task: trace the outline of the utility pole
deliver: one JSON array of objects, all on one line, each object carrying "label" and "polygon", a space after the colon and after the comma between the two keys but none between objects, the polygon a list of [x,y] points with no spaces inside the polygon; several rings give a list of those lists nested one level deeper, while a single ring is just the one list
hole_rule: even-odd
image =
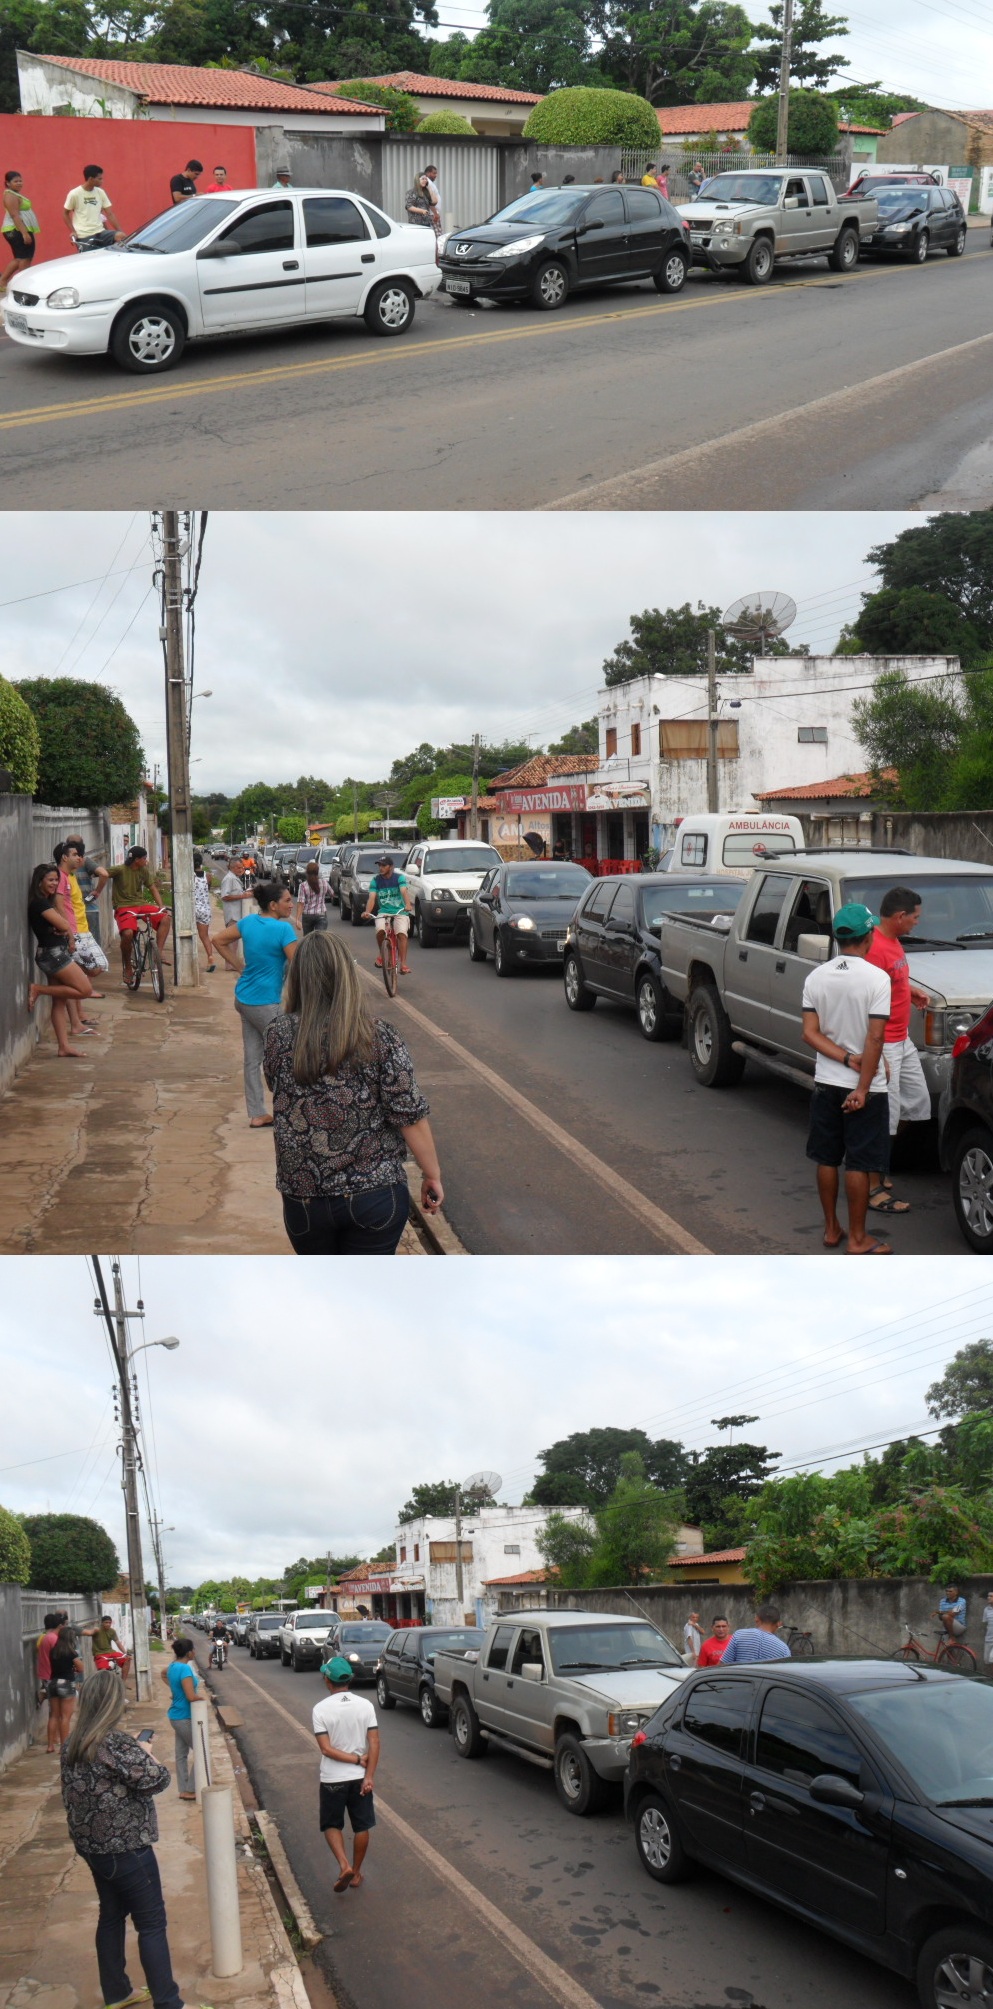
[{"label": "utility pole", "polygon": [[478,840],[479,834],[478,809],[480,752],[481,748],[480,735],[475,733],[472,740],[473,757],[470,826],[470,835],[473,840]]},{"label": "utility pole", "polygon": [[782,0],[783,11],[782,28],[783,34],[779,83],[776,149],[777,161],[781,164],[785,164],[788,151],[788,120],[791,65],[791,49],[793,18],[793,0]]},{"label": "utility pole", "polygon": [[358,840],[358,818],[357,795],[358,793],[357,784],[354,780],[351,782],[352,794],[353,822],[353,838],[356,843]]},{"label": "utility pole", "polygon": [[161,1642],[165,1645],[167,1628],[165,1575],[161,1531],[161,1516],[150,1516],[151,1523],[153,1546],[156,1564],[159,1595],[159,1617]]},{"label": "utility pole", "polygon": [[114,1294],[115,1355],[118,1368],[121,1396],[123,1482],[126,1522],[126,1538],[132,1630],[133,1666],[136,1696],[139,1701],[149,1700],[151,1690],[150,1657],[147,1625],[137,1479],[137,1449],[132,1403],[132,1377],[129,1336],[129,1315],[125,1309],[120,1266],[116,1261],[112,1267]]},{"label": "utility pole", "polygon": [[193,842],[182,625],[183,601],[179,512],[172,510],[162,511],[164,625],[160,631],[165,646],[167,751],[171,833],[170,850],[173,905],[174,979],[177,988],[199,987],[199,962],[193,900]]},{"label": "utility pole", "polygon": [[455,1485],[455,1552],[456,1586],[459,1609],[459,1624],[464,1616],[464,1583],[462,1557],[462,1503],[461,1486]]},{"label": "utility pole", "polygon": [[709,813],[717,812],[719,807],[718,766],[718,735],[719,721],[716,679],[716,632],[708,628],[707,635],[707,804]]}]

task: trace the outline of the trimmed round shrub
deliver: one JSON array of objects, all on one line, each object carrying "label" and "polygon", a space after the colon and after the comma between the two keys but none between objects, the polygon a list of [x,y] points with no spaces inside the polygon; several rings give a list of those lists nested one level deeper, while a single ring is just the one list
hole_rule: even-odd
[{"label": "trimmed round shrub", "polygon": [[37,785],[41,742],[37,723],[30,707],[12,684],[0,677],[0,767],[10,773],[12,792],[33,795]]},{"label": "trimmed round shrub", "polygon": [[386,112],[386,131],[411,132],[417,129],[421,115],[419,106],[413,97],[398,88],[379,84],[371,80],[354,79],[335,84],[337,95],[380,107]]},{"label": "trimmed round shrub", "polygon": [[306,841],[307,833],[307,824],[305,818],[298,815],[288,814],[277,819],[276,829],[278,837],[287,844],[292,843],[302,844]]},{"label": "trimmed round shrub", "polygon": [[[835,101],[813,91],[798,89],[789,92],[787,149],[790,154],[814,158],[833,155],[838,143],[838,108]],[[750,115],[748,137],[754,149],[760,152],[774,152],[776,148],[778,115],[778,97],[770,96],[760,101]]]},{"label": "trimmed round shrub", "polygon": [[476,136],[476,130],[468,119],[454,111],[439,111],[426,115],[420,122],[417,128],[418,133],[430,133],[457,136]]},{"label": "trimmed round shrub", "polygon": [[8,1510],[0,1506],[0,1583],[26,1586],[29,1582],[31,1553],[29,1540],[22,1521]]},{"label": "trimmed round shrub", "polygon": [[646,99],[631,93],[582,86],[565,88],[551,92],[533,108],[524,127],[523,138],[550,145],[605,145],[658,149],[662,141],[658,116]]},{"label": "trimmed round shrub", "polygon": [[30,1548],[29,1587],[42,1591],[86,1594],[105,1592],[115,1584],[120,1574],[120,1563],[112,1540],[101,1525],[88,1517],[69,1514],[46,1514],[24,1517],[23,1526]]},{"label": "trimmed round shrub", "polygon": [[121,700],[106,686],[69,677],[49,679],[37,678],[20,682],[16,688],[34,716],[40,736],[40,753],[34,798],[54,806],[93,808],[129,802],[137,793],[144,771],[144,754],[137,728]]}]

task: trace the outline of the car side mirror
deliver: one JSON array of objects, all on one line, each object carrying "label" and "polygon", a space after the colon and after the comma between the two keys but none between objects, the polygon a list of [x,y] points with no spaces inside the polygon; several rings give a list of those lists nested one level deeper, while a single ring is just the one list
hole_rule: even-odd
[{"label": "car side mirror", "polygon": [[829,936],[808,933],[798,935],[797,946],[797,953],[802,959],[823,963],[829,960],[831,944]]},{"label": "car side mirror", "polygon": [[819,1803],[843,1808],[855,1812],[862,1809],[866,1795],[842,1776],[826,1773],[817,1776],[811,1781],[809,1789],[812,1798]]},{"label": "car side mirror", "polygon": [[657,917],[649,922],[648,926],[648,930],[655,938],[660,938],[662,929],[662,917]]},{"label": "car side mirror", "polygon": [[788,209],[797,210],[801,205],[801,201],[799,197],[795,196],[787,196],[784,200],[783,205],[784,209]]},{"label": "car side mirror", "polygon": [[598,220],[593,220],[582,224],[579,234],[589,234],[590,232],[602,230],[604,227],[603,219]]},{"label": "car side mirror", "polygon": [[519,1671],[521,1679],[533,1682],[541,1682],[544,1677],[544,1671],[542,1663],[526,1662],[521,1664]]},{"label": "car side mirror", "polygon": [[222,240],[215,240],[201,249],[197,255],[199,260],[210,260],[223,258],[239,254],[242,248],[238,240],[234,238],[226,238]]}]

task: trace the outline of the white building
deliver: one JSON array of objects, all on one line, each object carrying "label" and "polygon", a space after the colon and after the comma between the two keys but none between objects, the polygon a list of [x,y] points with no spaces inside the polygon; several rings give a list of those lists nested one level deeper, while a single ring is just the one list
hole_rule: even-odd
[{"label": "white building", "polygon": [[[884,671],[899,670],[910,682],[957,674],[957,656],[754,656],[749,674],[717,678],[719,809],[735,811],[756,809],[757,798],[773,788],[825,781],[842,773],[865,771],[866,756],[853,731],[852,707]],[[639,858],[648,844],[664,849],[671,840],[676,819],[707,810],[707,677],[680,678],[657,675],[601,689],[598,700],[601,766],[588,782],[587,812],[597,815],[596,856],[618,860]]]},{"label": "white building", "polygon": [[463,1514],[460,1546],[463,1587],[461,1602],[458,1595],[455,1517],[426,1517],[399,1524],[396,1533],[396,1571],[393,1581],[399,1589],[406,1582],[423,1585],[419,1610],[414,1608],[416,1594],[412,1595],[411,1614],[429,1624],[484,1624],[486,1580],[542,1568],[542,1559],[537,1537],[553,1511],[580,1522],[585,1516],[582,1508],[549,1509],[531,1505],[513,1506],[498,1505]]}]

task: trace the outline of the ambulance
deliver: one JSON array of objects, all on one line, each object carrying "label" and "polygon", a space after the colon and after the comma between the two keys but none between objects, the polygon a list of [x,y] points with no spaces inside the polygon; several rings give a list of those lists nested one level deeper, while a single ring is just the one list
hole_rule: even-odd
[{"label": "ambulance", "polygon": [[796,854],[806,848],[801,824],[795,816],[760,812],[706,813],[677,819],[673,826],[672,842],[666,869],[669,873],[698,876],[702,873],[743,878],[771,857]]}]

